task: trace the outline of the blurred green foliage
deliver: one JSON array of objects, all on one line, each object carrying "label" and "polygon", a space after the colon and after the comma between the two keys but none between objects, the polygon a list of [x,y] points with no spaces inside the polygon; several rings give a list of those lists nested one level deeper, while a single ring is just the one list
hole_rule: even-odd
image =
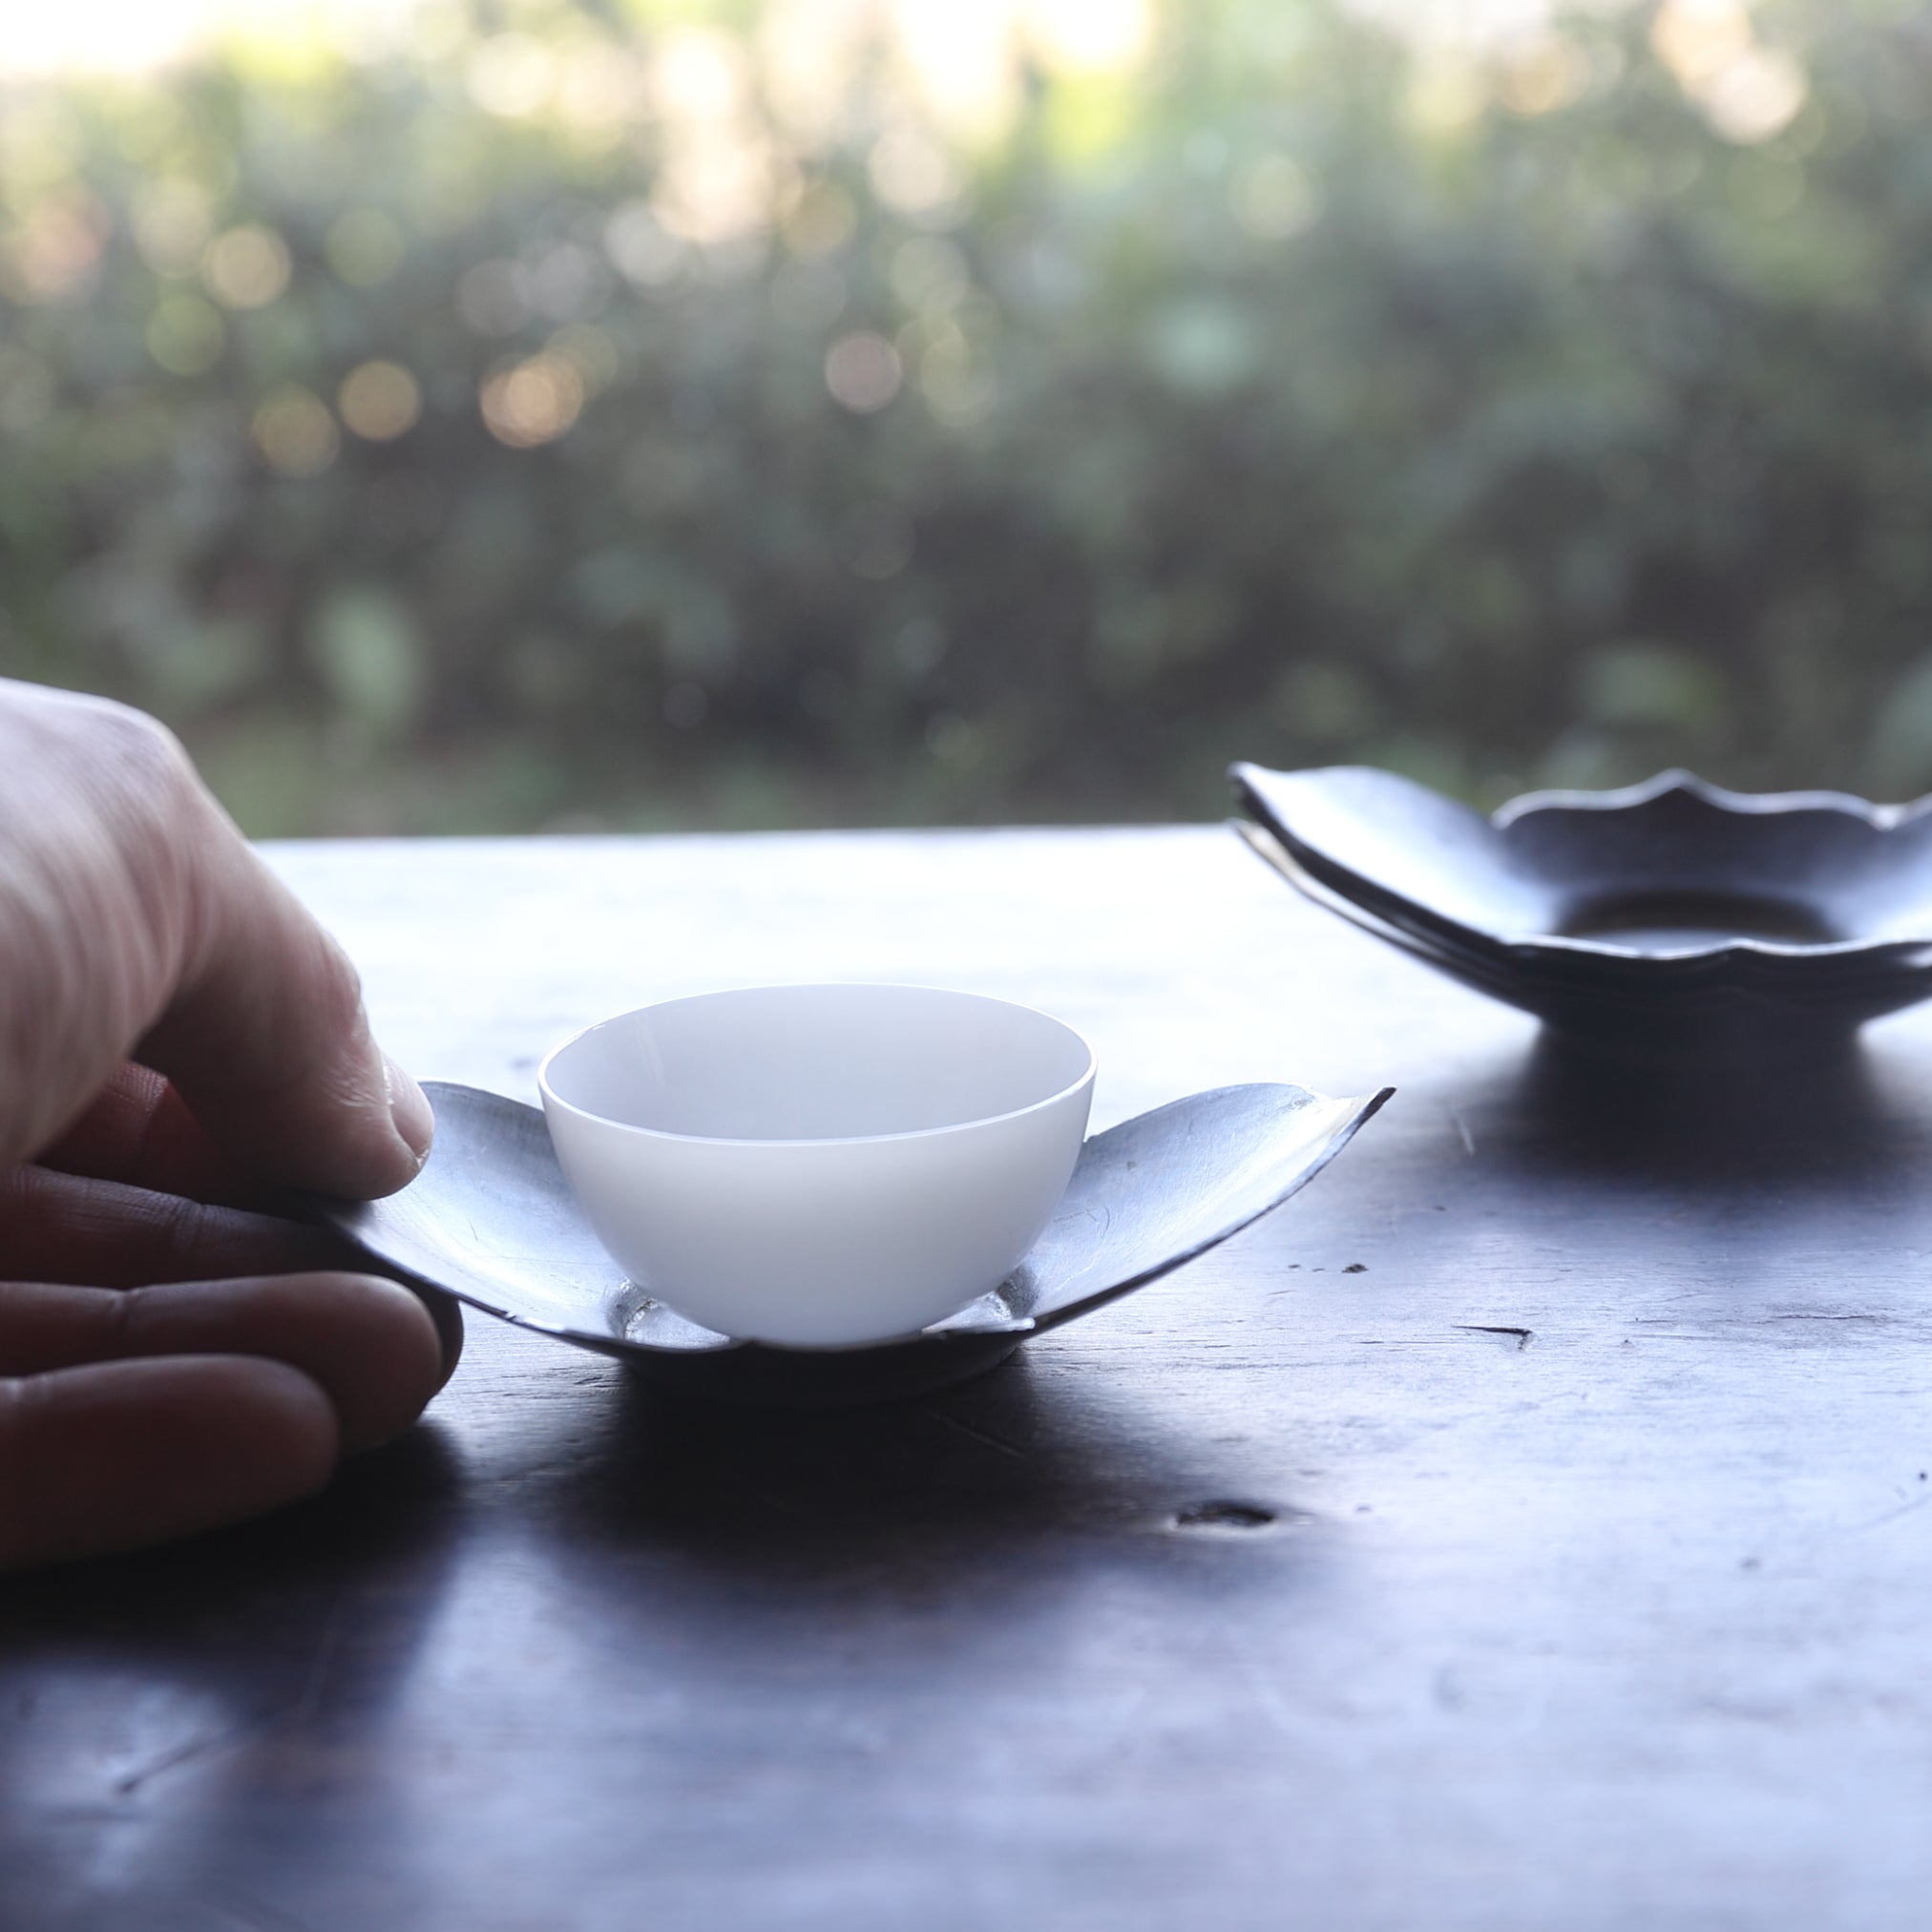
[{"label": "blurred green foliage", "polygon": [[1911,5],[1595,6],[1493,45],[1421,44],[1333,0],[1169,0],[1137,58],[1090,71],[1016,52],[1010,100],[977,130],[926,106],[884,43],[855,42],[803,111],[798,58],[758,10],[477,4],[418,43],[278,62],[257,52],[144,80],[22,83],[0,100],[0,668],[130,698],[177,725],[246,826],[257,832],[1154,817],[1217,812],[1227,761],[1383,763],[1482,799],[1533,783],[1617,783],[1678,762],[1741,786],[1837,784],[1899,796],[1932,785],[1932,15]]}]

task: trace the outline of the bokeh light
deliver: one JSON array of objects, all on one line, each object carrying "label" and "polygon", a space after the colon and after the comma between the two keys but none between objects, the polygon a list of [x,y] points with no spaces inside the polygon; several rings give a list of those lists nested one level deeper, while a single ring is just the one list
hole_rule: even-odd
[{"label": "bokeh light", "polygon": [[335,461],[340,440],[333,417],[322,400],[301,385],[285,385],[269,394],[253,412],[251,428],[254,444],[270,469],[284,476],[297,479],[317,476]]},{"label": "bokeh light", "polygon": [[245,310],[262,307],[277,300],[287,288],[293,268],[286,242],[272,229],[258,223],[246,223],[228,229],[208,242],[201,259],[201,278],[215,300],[230,309]]},{"label": "bokeh light", "polygon": [[405,367],[391,361],[374,360],[360,364],[346,376],[338,393],[337,409],[346,427],[366,440],[387,442],[406,434],[417,422],[421,411],[421,394],[416,379]]},{"label": "bokeh light", "polygon": [[479,395],[482,417],[492,435],[513,449],[533,449],[563,437],[577,422],[585,399],[583,378],[574,364],[562,355],[548,351],[495,369],[484,382]]},{"label": "bokeh light", "polygon": [[856,331],[839,338],[828,350],[825,361],[825,381],[832,396],[847,409],[860,414],[876,412],[890,405],[899,392],[903,378],[901,360],[894,346],[884,337],[870,331]]}]

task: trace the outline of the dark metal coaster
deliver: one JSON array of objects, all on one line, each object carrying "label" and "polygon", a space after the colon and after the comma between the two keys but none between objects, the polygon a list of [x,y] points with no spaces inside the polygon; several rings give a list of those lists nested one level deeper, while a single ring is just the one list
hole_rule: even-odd
[{"label": "dark metal coaster", "polygon": [[1679,772],[1618,792],[1529,794],[1487,818],[1395,774],[1349,766],[1283,774],[1243,765],[1232,772],[1239,796],[1259,825],[1239,828],[1251,847],[1311,899],[1459,980],[1578,1037],[1615,1046],[1750,1051],[1848,1036],[1860,1023],[1932,996],[1932,812],[1819,792],[1756,796],[1726,792]]},{"label": "dark metal coaster", "polygon": [[313,1200],[311,1210],[384,1268],[523,1327],[621,1359],[650,1379],[690,1394],[758,1403],[823,1405],[907,1397],[970,1378],[1001,1362],[1026,1337],[1088,1312],[1196,1257],[1292,1195],[1324,1166],[1394,1091],[1334,1100],[1285,1083],[1229,1087],[1187,1097],[1087,1140],[1059,1213],[1008,1281],[957,1313],[914,1335],[857,1350],[799,1350],[736,1341],[682,1319],[622,1276],[583,1220],[556,1162],[540,1110],[478,1089],[434,1081],[425,1084],[438,1118],[435,1144],[422,1174],[399,1195],[366,1205]]}]

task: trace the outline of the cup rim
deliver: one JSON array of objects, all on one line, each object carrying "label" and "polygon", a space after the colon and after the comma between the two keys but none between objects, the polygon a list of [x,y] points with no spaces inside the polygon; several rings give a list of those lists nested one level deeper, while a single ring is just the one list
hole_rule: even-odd
[{"label": "cup rim", "polygon": [[[658,1000],[591,1022],[554,1046],[542,1059],[536,1077],[543,1104],[609,1130],[664,1143],[755,1148],[837,1147],[928,1140],[1017,1120],[1056,1106],[1094,1082],[1098,1060],[1091,1042],[1072,1025],[1042,1009],[993,995],[908,982],[820,981],[745,984]],[[592,1033],[663,1008],[750,994],[818,992],[824,991],[928,993],[1006,1008],[1045,1020],[1072,1038],[1085,1054],[1084,1065],[1077,1078],[1029,1104],[1003,1112],[897,1132],[868,1135],[780,1138],[699,1135],[640,1125],[581,1106],[555,1092],[550,1072],[556,1060]]]}]

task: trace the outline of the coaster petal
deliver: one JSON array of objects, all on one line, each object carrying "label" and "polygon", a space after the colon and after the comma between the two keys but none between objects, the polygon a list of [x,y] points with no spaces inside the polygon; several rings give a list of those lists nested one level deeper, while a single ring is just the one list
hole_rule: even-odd
[{"label": "coaster petal", "polygon": [[402,1193],[373,1203],[311,1202],[312,1211],[387,1270],[442,1290],[498,1318],[625,1361],[657,1380],[701,1395],[765,1402],[828,1403],[906,1396],[970,1377],[1004,1358],[1026,1335],[1074,1319],[1183,1265],[1266,1212],[1314,1177],[1393,1091],[1337,1101],[1285,1083],[1223,1088],[1179,1100],[1087,1140],[1060,1210],[1007,1283],[921,1334],[860,1350],[790,1350],[737,1341],[683,1319],[622,1275],[585,1224],[556,1160],[541,1111],[475,1088],[433,1081],[425,1084],[437,1115],[437,1137],[424,1172]]}]

